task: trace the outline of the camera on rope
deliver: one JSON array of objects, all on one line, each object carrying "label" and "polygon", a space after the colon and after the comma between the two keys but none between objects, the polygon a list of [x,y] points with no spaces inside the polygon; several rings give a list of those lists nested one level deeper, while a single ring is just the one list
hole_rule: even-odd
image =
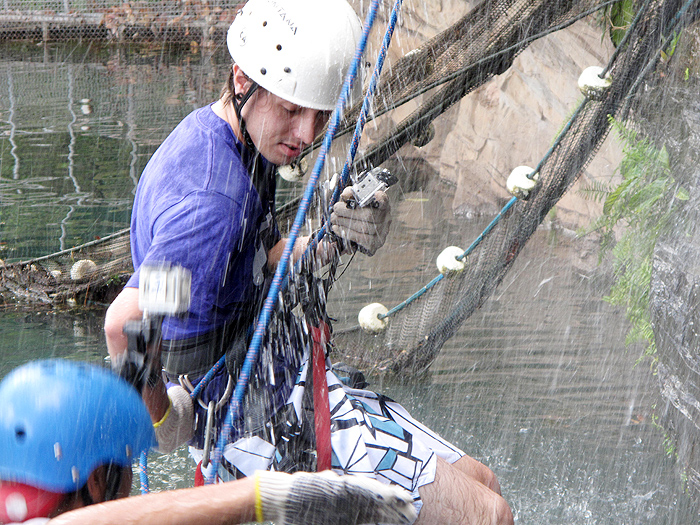
[{"label": "camera on rope", "polygon": [[353,208],[371,206],[375,205],[375,196],[378,191],[383,191],[387,189],[398,181],[397,177],[388,170],[381,167],[377,167],[364,171],[352,178],[353,183],[351,187],[354,196],[354,200],[347,201],[348,208]]},{"label": "camera on rope", "polygon": [[[363,221],[367,227],[368,221],[373,220],[382,212],[380,203],[377,199],[377,192],[386,190],[399,180],[388,170],[381,167],[375,167],[350,176],[352,184],[343,189],[338,202],[333,203],[332,209],[326,205],[335,191],[338,181],[337,174],[323,185],[321,196],[326,214],[327,236],[338,245],[340,253],[354,253],[358,251],[368,256],[372,256],[383,243],[389,230],[387,228],[379,235],[379,230],[369,231],[362,229]],[[350,235],[353,227],[358,230],[353,232],[355,239],[345,237]],[[360,217],[350,211],[362,209]],[[377,244],[377,238],[382,240]]]},{"label": "camera on rope", "polygon": [[160,377],[161,371],[160,362],[153,362],[152,353],[148,351],[149,347],[158,347],[161,343],[163,317],[184,314],[190,306],[191,272],[183,267],[164,264],[157,266],[144,266],[140,268],[139,285],[139,308],[143,313],[142,320],[130,320],[125,323],[124,330],[128,341],[126,351],[114,361],[112,365],[119,375],[141,392],[145,385],[153,386]]},{"label": "camera on rope", "polygon": [[[183,267],[167,264],[151,266],[145,265],[140,268],[139,283],[139,308],[143,313],[141,320],[126,321],[124,331],[127,337],[127,347],[124,353],[112,361],[112,368],[141,394],[145,387],[155,388],[162,379],[162,368],[160,354],[163,319],[167,316],[183,315],[188,311],[191,299],[191,272]],[[193,423],[192,401],[184,389],[175,389],[168,389],[169,406],[161,420],[153,424],[158,444],[157,449],[163,452],[170,452],[180,443],[189,439]]]}]

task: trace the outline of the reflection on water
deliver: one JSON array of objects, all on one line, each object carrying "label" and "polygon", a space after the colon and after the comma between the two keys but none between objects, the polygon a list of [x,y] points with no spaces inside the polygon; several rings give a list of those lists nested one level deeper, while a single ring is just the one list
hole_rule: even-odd
[{"label": "reflection on water", "polygon": [[57,44],[42,47],[24,43],[0,45],[0,203],[3,209],[0,233],[4,250],[0,257],[9,260],[26,259],[57,251],[110,234],[127,226],[134,188],[145,163],[169,131],[190,111],[215,99],[229,62],[225,54],[203,55],[189,53],[183,48],[174,48],[171,54],[162,49],[101,47],[97,45]]},{"label": "reflection on water", "polygon": [[[495,470],[519,523],[697,523],[697,513],[685,495],[675,461],[664,453],[663,435],[652,423],[658,388],[646,362],[635,366],[640,351],[623,346],[627,327],[624,315],[601,300],[607,288],[605,273],[581,268],[578,253],[551,242],[549,232],[538,233],[530,242],[494,296],[449,341],[427,377],[409,382],[372,376],[372,386],[401,402],[418,418]],[[26,48],[0,47],[0,193],[3,258],[24,258],[57,250],[61,241],[68,245],[111,233],[127,225],[133,186],[148,156],[183,114],[215,97],[224,59],[199,55],[92,49],[64,46],[49,49],[49,55]],[[453,219],[443,194],[394,189],[394,222],[388,245],[373,258],[357,257],[332,292],[331,312],[339,329],[353,325],[357,311],[368,302],[380,301],[391,307],[435,276],[433,257],[447,244],[468,245],[484,224]],[[106,352],[101,331],[103,312],[0,312],[0,376],[24,361],[50,356],[101,362]],[[155,490],[192,485],[192,470],[184,450],[176,458],[152,457],[151,483]],[[82,111],[83,99],[89,99],[90,111]]]},{"label": "reflection on water", "polygon": [[0,376],[4,376],[11,370],[27,361],[43,358],[66,358],[99,363],[103,361],[106,354],[104,349],[101,318],[103,314],[87,311],[62,312],[46,311],[5,311],[0,314]]}]

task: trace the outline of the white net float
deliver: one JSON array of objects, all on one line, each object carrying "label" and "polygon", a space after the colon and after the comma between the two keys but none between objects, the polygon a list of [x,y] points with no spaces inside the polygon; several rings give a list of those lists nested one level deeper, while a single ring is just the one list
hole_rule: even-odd
[{"label": "white net float", "polygon": [[508,191],[516,197],[524,200],[528,198],[530,193],[535,187],[539,178],[538,172],[533,175],[534,169],[528,166],[523,165],[513,169],[507,180],[506,186]]},{"label": "white net float", "polygon": [[289,182],[297,182],[301,181],[308,170],[308,163],[305,157],[292,163],[278,167],[278,173],[283,179]]},{"label": "white net float", "polygon": [[462,256],[464,254],[464,250],[456,246],[449,246],[442,251],[437,257],[436,262],[437,267],[441,274],[446,275],[462,272],[466,265],[464,258],[461,260],[456,257]]},{"label": "white net float", "polygon": [[89,259],[82,259],[73,264],[71,268],[70,275],[72,280],[80,280],[88,276],[97,270],[97,264],[93,261]]},{"label": "white net float", "polygon": [[388,310],[385,306],[379,303],[371,303],[361,309],[358,315],[358,321],[362,329],[367,332],[374,334],[382,332],[386,327],[388,323],[388,319],[379,317],[387,314]]},{"label": "white net float", "polygon": [[612,79],[608,73],[602,77],[601,76],[604,70],[598,66],[590,66],[583,71],[578,80],[578,85],[583,95],[591,99],[596,100],[600,99],[612,83]]}]

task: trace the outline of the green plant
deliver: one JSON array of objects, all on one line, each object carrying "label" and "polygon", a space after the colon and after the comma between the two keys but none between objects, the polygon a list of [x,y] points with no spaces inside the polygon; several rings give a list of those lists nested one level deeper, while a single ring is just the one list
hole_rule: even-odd
[{"label": "green plant", "polygon": [[620,43],[631,22],[635,15],[634,0],[621,0],[606,7],[602,11],[602,15],[599,22],[604,31],[608,34],[614,46],[617,47]]},{"label": "green plant", "polygon": [[[619,46],[637,13],[634,0],[619,0],[619,1],[607,6],[602,10],[598,20],[599,26],[603,29],[604,33],[603,38],[606,32],[615,47]],[[674,31],[672,38],[666,47],[660,51],[662,62],[668,62],[673,55],[680,38],[681,33]]]},{"label": "green plant", "polygon": [[675,52],[682,33],[674,31],[673,33],[673,37],[665,49],[660,51],[662,62],[667,63],[671,58]]},{"label": "green plant", "polygon": [[653,252],[659,235],[671,226],[672,212],[679,203],[688,199],[688,193],[671,176],[669,156],[665,147],[657,147],[648,140],[639,137],[635,132],[610,117],[610,124],[622,140],[624,156],[618,169],[622,181],[617,185],[598,183],[581,190],[588,195],[603,200],[603,214],[594,222],[589,231],[599,231],[602,235],[601,258],[611,252],[615,281],[605,301],[625,307],[631,327],[626,340],[628,345],[638,341],[646,343],[645,355],[653,356],[656,350],[649,312],[649,306]]}]

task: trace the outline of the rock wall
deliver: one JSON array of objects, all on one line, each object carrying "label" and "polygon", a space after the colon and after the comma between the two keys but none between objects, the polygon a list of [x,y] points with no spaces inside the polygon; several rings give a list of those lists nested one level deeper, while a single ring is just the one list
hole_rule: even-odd
[{"label": "rock wall", "polygon": [[651,279],[650,310],[656,346],[656,367],[661,399],[657,406],[658,422],[664,429],[690,493],[697,499],[700,495],[700,289],[700,232],[697,226],[700,220],[700,111],[697,95],[700,84],[696,75],[700,65],[700,27],[696,26],[685,30],[676,51],[678,55],[664,72],[664,83],[649,91],[640,113],[644,118],[644,129],[652,140],[665,145],[670,156],[672,176],[688,191],[688,199],[676,201],[672,228],[662,233],[656,243]]}]

